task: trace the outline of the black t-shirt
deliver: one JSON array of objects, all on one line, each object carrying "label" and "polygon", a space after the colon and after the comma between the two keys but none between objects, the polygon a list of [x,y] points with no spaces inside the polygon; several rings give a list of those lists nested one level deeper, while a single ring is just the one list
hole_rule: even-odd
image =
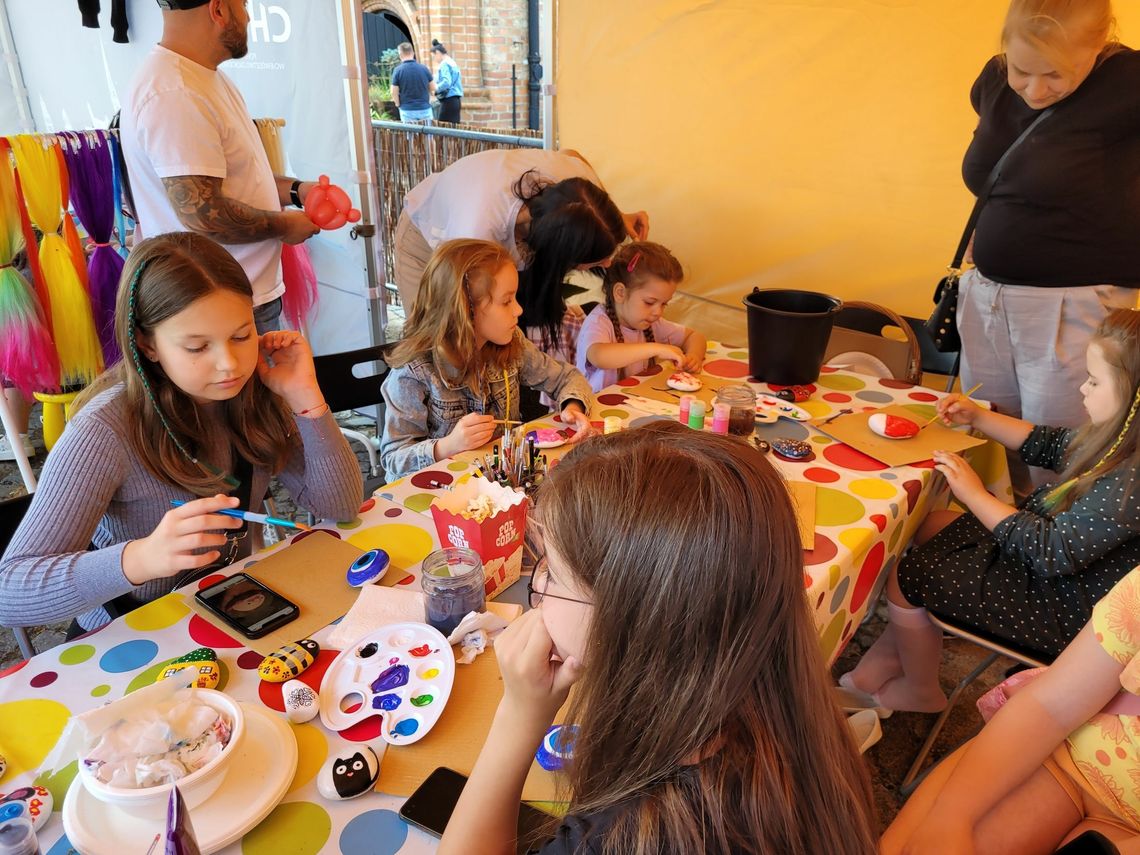
[{"label": "black t-shirt", "polygon": [[[614,821],[622,807],[616,806],[594,814],[587,815],[569,814],[565,817],[552,838],[537,850],[531,850],[531,855],[602,855],[602,842],[601,837]],[[661,855],[692,855],[669,850],[661,850]],[[748,853],[740,852],[735,855],[748,855]]]},{"label": "black t-shirt", "polygon": [[[1058,287],[1105,284],[1140,287],[1140,53],[1125,47],[1104,58],[1074,93],[1057,103],[1055,111],[1038,126],[1007,161],[977,224],[973,253],[977,268],[987,277],[1006,284]],[[965,182],[975,196],[982,188],[992,168],[1007,148],[1038,115],[1007,83],[1005,68],[997,56],[988,63],[973,86],[970,97],[980,120],[962,165]]]}]

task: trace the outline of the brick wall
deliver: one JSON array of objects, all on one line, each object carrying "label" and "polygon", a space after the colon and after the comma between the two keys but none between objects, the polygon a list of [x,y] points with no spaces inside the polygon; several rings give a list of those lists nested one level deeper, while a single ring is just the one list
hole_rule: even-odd
[{"label": "brick wall", "polygon": [[418,59],[436,70],[430,58],[430,47],[433,37],[443,43],[460,68],[465,93],[463,101],[463,123],[498,128],[512,128],[512,95],[511,64],[515,64],[516,121],[519,128],[528,127],[527,100],[527,0],[364,0],[364,11],[385,10],[393,12],[407,24],[416,42]]}]

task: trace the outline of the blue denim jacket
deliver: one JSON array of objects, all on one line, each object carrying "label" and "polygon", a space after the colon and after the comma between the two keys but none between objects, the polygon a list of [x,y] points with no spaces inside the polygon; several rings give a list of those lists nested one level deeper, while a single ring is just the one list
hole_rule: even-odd
[{"label": "blue denim jacket", "polygon": [[[525,338],[519,363],[507,370],[505,380],[502,372],[488,371],[489,394],[483,399],[465,386],[452,382],[439,371],[429,353],[389,372],[381,388],[387,406],[380,449],[382,464],[390,481],[435,464],[434,448],[436,441],[448,435],[463,416],[473,412],[492,414],[513,420],[519,420],[520,385],[542,390],[558,402],[560,410],[573,400],[579,401],[588,413],[593,404],[592,390],[582,374],[573,367],[548,356]],[[511,390],[510,413],[504,416],[508,384]]]},{"label": "blue denim jacket", "polygon": [[460,72],[457,64],[449,57],[445,57],[436,71],[435,81],[437,97],[442,98],[464,96]]}]

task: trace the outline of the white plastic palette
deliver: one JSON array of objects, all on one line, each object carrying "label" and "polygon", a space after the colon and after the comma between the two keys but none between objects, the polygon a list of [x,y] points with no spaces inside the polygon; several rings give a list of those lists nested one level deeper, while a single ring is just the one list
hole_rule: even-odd
[{"label": "white plastic palette", "polygon": [[756,405],[756,420],[765,423],[774,423],[780,416],[797,421],[806,421],[811,418],[810,414],[801,408],[790,402],[766,395],[758,395]]},{"label": "white plastic palette", "polygon": [[440,717],[452,690],[455,673],[454,655],[448,642],[436,629],[424,623],[407,622],[386,625],[361,638],[338,655],[324,676],[320,690],[320,717],[326,727],[338,731],[377,715],[382,716],[381,737],[391,745],[406,745],[416,742],[428,733]]}]

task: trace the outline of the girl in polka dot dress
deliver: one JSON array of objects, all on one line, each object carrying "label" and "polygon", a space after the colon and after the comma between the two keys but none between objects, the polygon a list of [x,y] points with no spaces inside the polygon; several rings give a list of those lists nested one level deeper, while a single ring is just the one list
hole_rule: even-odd
[{"label": "girl in polka dot dress", "polygon": [[973,852],[974,840],[994,842],[1004,852],[1051,851],[1090,829],[1106,835],[1122,853],[1140,853],[1140,567],[1130,571],[1094,609],[1092,619],[1052,665],[1020,688],[1002,687],[1008,698],[979,736],[936,767],[898,815],[882,839],[882,855],[903,852]]},{"label": "girl in polka dot dress", "polygon": [[1086,357],[1088,378],[1080,389],[1090,422],[1078,430],[1040,426],[985,410],[958,394],[939,403],[939,413],[947,424],[970,424],[1020,454],[1025,462],[1060,472],[1058,483],[1041,486],[1017,509],[988,494],[976,473],[956,454],[937,452],[934,461],[967,513],[940,512],[930,515],[916,539],[918,545],[892,572],[887,583],[890,624],[854,670],[839,680],[844,687],[865,694],[864,702],[888,709],[934,712],[944,708],[947,700],[937,680],[941,656],[941,632],[930,620],[926,610],[1049,659],[1058,655],[1090,618],[1094,604],[1140,561],[1140,491],[1137,487],[1140,445],[1140,312],[1124,308],[1110,313],[1092,338]]}]

